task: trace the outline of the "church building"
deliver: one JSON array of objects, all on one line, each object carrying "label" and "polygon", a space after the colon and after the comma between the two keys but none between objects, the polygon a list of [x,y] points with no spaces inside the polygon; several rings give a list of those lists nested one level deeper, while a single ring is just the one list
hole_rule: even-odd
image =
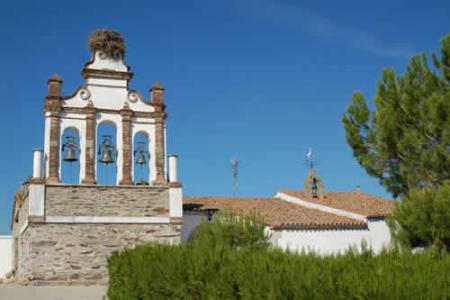
[{"label": "church building", "polygon": [[354,191],[339,192],[325,191],[323,182],[315,169],[311,167],[305,180],[303,190],[283,189],[278,190],[273,197],[248,197],[195,196],[183,197],[184,213],[183,240],[188,240],[192,233],[202,220],[212,220],[217,212],[223,210],[230,210],[237,214],[251,215],[256,213],[262,217],[266,226],[266,231],[269,235],[271,244],[276,247],[293,252],[313,252],[320,255],[333,255],[344,252],[350,249],[361,250],[363,245],[377,253],[390,246],[391,238],[390,231],[385,219],[391,213],[393,206],[393,201],[381,198],[362,192],[359,187]]},{"label": "church building", "polygon": [[312,163],[302,191],[281,189],[272,197],[255,197],[251,198],[208,196],[183,197],[183,190],[177,175],[177,155],[167,155],[166,132],[167,113],[163,86],[157,81],[150,89],[148,97],[129,87],[133,74],[125,61],[125,46],[122,36],[114,31],[98,30],[91,35],[89,42],[91,57],[81,70],[84,81],[71,95],[62,95],[62,78],[55,74],[48,79],[48,92],[44,99],[44,116],[45,128],[43,149],[34,149],[32,175],[15,193],[11,221],[11,236],[0,238],[0,278],[25,284],[104,284],[108,282],[107,259],[111,252],[150,242],[177,244],[187,240],[201,220],[211,220],[216,212],[228,208],[237,213],[250,214],[256,212],[262,215],[273,246],[292,251],[313,251],[320,254],[336,254],[352,248],[360,249],[364,243],[376,252],[389,245],[391,237],[385,219],[392,210],[393,202],[370,195],[359,190],[348,192],[328,192]]},{"label": "church building", "polygon": [[45,134],[44,149],[34,149],[33,176],[15,193],[12,217],[12,270],[8,276],[20,283],[43,282],[103,283],[107,281],[106,257],[113,251],[149,242],[176,244],[181,242],[182,212],[182,187],[177,178],[177,156],[167,156],[166,135],[166,107],[164,97],[164,88],[158,81],[151,87],[149,98],[130,88],[133,73],[125,62],[125,48],[123,39],[116,31],[100,30],[93,33],[90,38],[91,58],[80,71],[85,82],[70,95],[62,95],[63,80],[56,74],[48,79],[48,93],[44,101]]}]

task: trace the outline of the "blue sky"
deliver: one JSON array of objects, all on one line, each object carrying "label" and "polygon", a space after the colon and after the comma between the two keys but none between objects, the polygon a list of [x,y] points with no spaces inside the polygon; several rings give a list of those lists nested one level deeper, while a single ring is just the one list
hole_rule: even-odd
[{"label": "blue sky", "polygon": [[119,30],[124,35],[127,47],[126,60],[135,74],[130,86],[148,96],[148,88],[158,79],[166,88],[166,103],[169,114],[168,125],[169,152],[179,154],[179,174],[187,195],[231,195],[230,158],[237,155],[241,162],[239,173],[239,195],[244,196],[271,196],[280,188],[301,188],[307,169],[303,158],[310,145],[315,151],[318,169],[328,190],[353,190],[357,184],[365,191],[382,196],[389,196],[374,178],[370,178],[354,159],[345,139],[341,117],[355,90],[362,90],[371,102],[382,67],[391,66],[401,73],[413,53],[438,50],[440,40],[450,28],[450,1],[318,1],[232,0],[226,1],[4,1],[0,6],[1,63],[0,82],[2,117],[0,121],[0,234],[8,234],[14,190],[32,172],[32,148],[43,147],[43,99],[46,93],[46,82],[51,73],[58,72],[64,80],[63,92],[68,95],[83,82],[79,72],[89,57],[87,39],[90,32],[101,27]]}]

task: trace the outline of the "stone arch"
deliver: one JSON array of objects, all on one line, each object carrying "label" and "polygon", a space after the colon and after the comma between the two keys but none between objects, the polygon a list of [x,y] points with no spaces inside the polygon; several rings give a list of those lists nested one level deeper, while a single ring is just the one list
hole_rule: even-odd
[{"label": "stone arch", "polygon": [[304,188],[305,192],[306,192],[313,197],[322,197],[324,194],[324,185],[319,175],[315,169],[311,168],[304,182]]},{"label": "stone arch", "polygon": [[[108,119],[100,121],[97,125],[96,136],[97,145],[96,150],[96,180],[98,184],[103,185],[116,185],[118,180],[118,147],[119,149],[118,140],[119,140],[117,132],[118,132],[118,128],[116,122]],[[104,163],[102,158],[105,158],[105,151],[108,152],[112,160],[110,163]]]},{"label": "stone arch", "polygon": [[[132,164],[133,180],[135,184],[143,184],[148,185],[150,181],[151,162],[152,158],[150,154],[150,137],[149,133],[143,130],[141,130],[136,132],[133,136],[132,145]],[[142,155],[145,161],[145,164],[139,164],[139,156]]]},{"label": "stone arch", "polygon": [[80,170],[81,166],[81,145],[80,147],[81,140],[81,136],[80,131],[77,127],[73,126],[68,126],[62,129],[60,145],[60,179],[62,183],[75,184],[79,184],[81,179],[81,174]]}]

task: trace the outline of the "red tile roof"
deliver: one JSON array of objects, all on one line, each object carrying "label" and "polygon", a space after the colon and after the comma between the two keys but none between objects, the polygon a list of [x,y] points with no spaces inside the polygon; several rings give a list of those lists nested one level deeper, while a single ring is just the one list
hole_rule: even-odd
[{"label": "red tile roof", "polygon": [[279,192],[310,202],[327,206],[338,209],[340,209],[355,213],[368,217],[377,218],[382,218],[390,214],[394,205],[394,201],[385,199],[358,191],[350,192],[325,192],[323,197],[312,197],[312,195],[304,191],[298,190],[280,190]]},{"label": "red tile roof", "polygon": [[285,229],[332,229],[343,228],[347,229],[356,228],[368,228],[365,222],[313,209],[308,208],[279,199],[275,198],[240,198],[212,196],[185,197],[182,199],[186,208],[189,205],[194,206],[196,205],[201,206],[199,210],[212,209],[223,209],[227,208],[236,213],[241,213],[248,215],[255,212],[261,215],[268,226],[272,228]]}]

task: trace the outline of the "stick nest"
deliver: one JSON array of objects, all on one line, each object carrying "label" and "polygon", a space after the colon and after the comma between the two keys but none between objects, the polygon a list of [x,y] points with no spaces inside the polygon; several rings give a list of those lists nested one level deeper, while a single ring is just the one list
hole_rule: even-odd
[{"label": "stick nest", "polygon": [[92,32],[89,39],[89,47],[92,52],[95,53],[95,51],[102,51],[106,56],[111,58],[115,60],[123,59],[125,54],[125,47],[124,40],[120,33],[110,30],[97,30]]}]

